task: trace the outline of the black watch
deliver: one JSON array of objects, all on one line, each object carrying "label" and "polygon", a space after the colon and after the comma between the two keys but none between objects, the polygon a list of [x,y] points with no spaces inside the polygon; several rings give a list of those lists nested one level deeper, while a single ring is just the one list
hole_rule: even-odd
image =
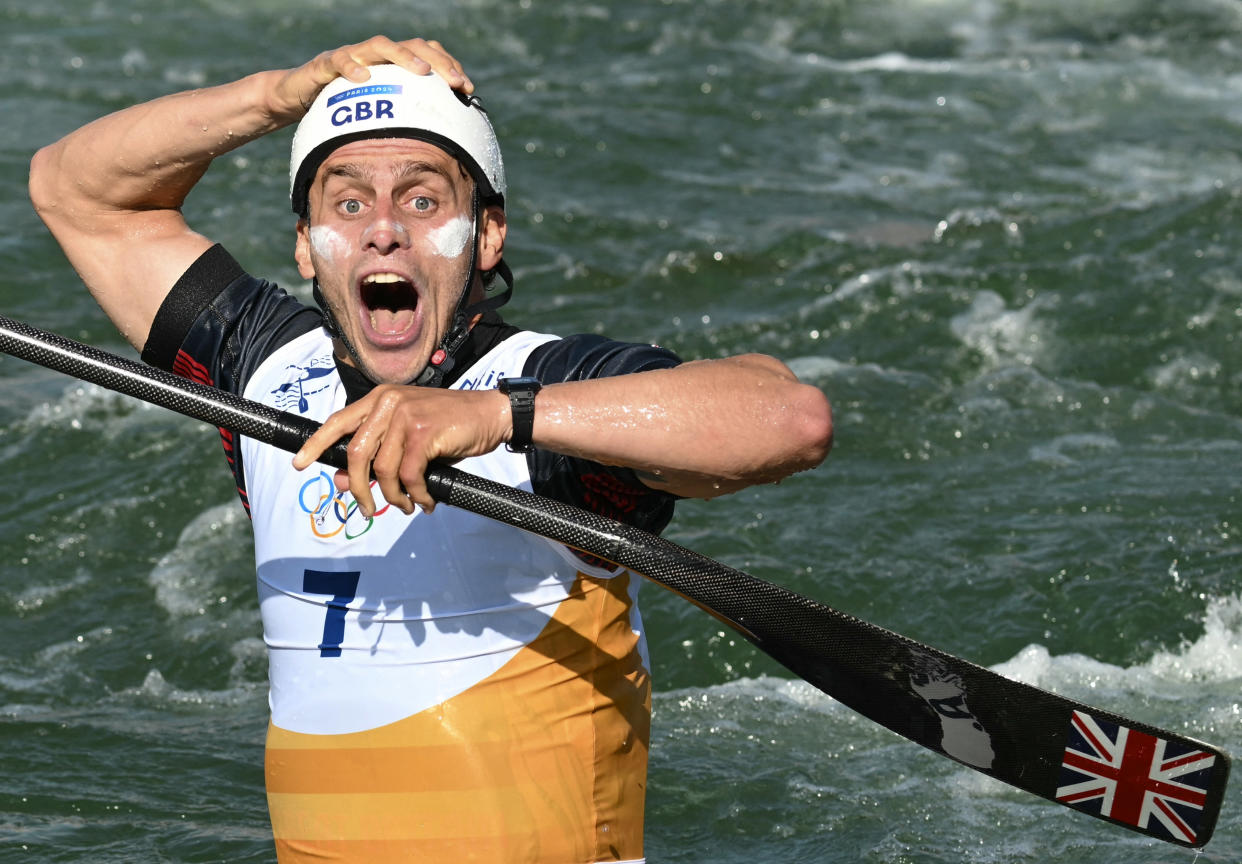
[{"label": "black watch", "polygon": [[532,442],[535,398],[541,387],[541,382],[533,377],[499,378],[497,389],[508,396],[510,401],[512,425],[512,436],[506,447],[510,452],[521,453],[530,453],[534,448]]}]

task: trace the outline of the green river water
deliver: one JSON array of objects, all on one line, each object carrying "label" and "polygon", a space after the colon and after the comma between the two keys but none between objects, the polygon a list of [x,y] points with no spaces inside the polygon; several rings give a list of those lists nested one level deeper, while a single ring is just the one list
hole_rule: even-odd
[{"label": "green river water", "polygon": [[[423,2],[318,0],[0,1],[0,313],[128,355],[29,206],[24,183],[33,150],[100,114],[161,94],[299,62],[322,49],[377,33],[435,36],[461,57],[486,100],[505,149],[516,295],[506,314],[519,325],[658,342],[691,359],[760,350],[778,356],[831,397],[838,427],[835,451],[817,471],[715,501],[681,503],[668,537],[718,560],[1023,681],[1242,753],[1242,510],[1237,497],[1242,445],[1242,198],[1242,5],[1224,0],[700,0]],[[0,361],[0,797],[0,862],[274,862],[261,774],[267,684],[247,524],[212,428],[7,357]],[[1242,782],[1236,781],[1204,855],[1142,838],[1008,788],[896,737],[799,681],[682,599],[648,585],[643,599],[656,680],[646,853],[650,862],[936,862],[1140,864],[1242,861]],[[249,268],[299,291],[286,196],[287,133],[221,158],[186,205],[191,224],[225,244]]]}]

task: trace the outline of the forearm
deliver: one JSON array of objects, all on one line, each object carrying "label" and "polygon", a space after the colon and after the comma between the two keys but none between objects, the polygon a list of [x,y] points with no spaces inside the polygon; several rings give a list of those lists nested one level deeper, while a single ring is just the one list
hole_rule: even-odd
[{"label": "forearm", "polygon": [[106,220],[115,214],[179,209],[192,188],[216,157],[298,119],[296,113],[276,114],[271,96],[284,72],[261,72],[228,84],[170,95],[102,117],[40,150],[31,165],[30,191],[37,210],[55,232],[58,222]]},{"label": "forearm", "polygon": [[688,363],[675,368],[546,387],[537,397],[533,435],[535,446],[603,463],[629,466],[638,471],[648,485],[687,497],[714,497],[758,483],[773,482],[821,463],[831,446],[832,424],[829,404],[819,389],[800,383],[784,365],[760,354]]},{"label": "forearm", "polygon": [[[832,444],[832,418],[828,402],[819,389],[800,383],[783,363],[761,354],[686,363],[675,368],[545,386],[536,397],[532,439],[536,447],[601,463],[634,468],[647,486],[685,497],[711,498],[758,483],[773,482],[821,463]],[[455,391],[385,384],[329,417],[294,456],[293,467],[304,471],[337,441],[349,435],[349,471],[339,482],[353,491],[363,516],[376,512],[369,480],[374,475],[386,501],[409,513],[417,505],[429,511],[435,504],[424,483],[427,462],[438,459],[453,461],[487,453],[513,438],[510,400],[497,389]]]}]

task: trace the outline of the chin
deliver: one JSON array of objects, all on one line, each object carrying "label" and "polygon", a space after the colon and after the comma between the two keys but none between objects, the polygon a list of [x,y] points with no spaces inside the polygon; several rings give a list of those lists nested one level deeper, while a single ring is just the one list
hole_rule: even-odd
[{"label": "chin", "polygon": [[381,362],[372,361],[363,363],[360,367],[366,376],[377,384],[391,384],[398,385],[410,383],[416,378],[425,366],[426,362],[420,362],[408,361],[403,363],[386,360]]},{"label": "chin", "polygon": [[363,373],[368,379],[377,384],[406,384],[411,382],[418,376],[429,361],[429,353],[414,349],[399,352],[379,350],[359,351],[357,347],[358,343],[350,338],[345,338],[342,355],[346,357],[349,364]]}]

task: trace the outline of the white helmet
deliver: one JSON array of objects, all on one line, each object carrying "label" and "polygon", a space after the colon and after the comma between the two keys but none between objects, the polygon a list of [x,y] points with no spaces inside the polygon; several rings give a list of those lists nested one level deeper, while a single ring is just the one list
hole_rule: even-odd
[{"label": "white helmet", "polygon": [[309,187],[320,164],[336,149],[354,140],[378,138],[411,138],[431,143],[458,159],[477,184],[482,203],[503,205],[506,186],[503,162],[494,132],[479,99],[456,92],[436,74],[417,75],[395,65],[369,66],[370,79],[362,84],[338,77],[321,91],[296,129],[293,141],[290,168],[290,194],[293,211],[306,216]]}]

